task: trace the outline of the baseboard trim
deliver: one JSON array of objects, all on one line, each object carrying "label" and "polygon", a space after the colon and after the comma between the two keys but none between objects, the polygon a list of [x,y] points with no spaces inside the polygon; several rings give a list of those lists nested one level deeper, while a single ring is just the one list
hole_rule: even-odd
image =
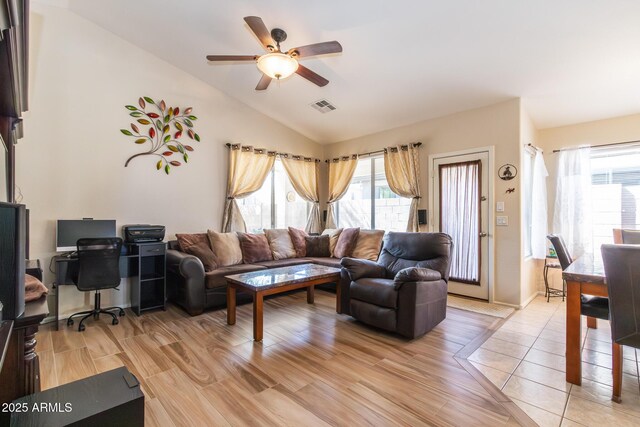
[{"label": "baseboard trim", "polygon": [[520,309],[523,309],[536,298],[541,294],[540,291],[536,291],[526,300],[520,305]]},{"label": "baseboard trim", "polygon": [[493,303],[495,304],[502,305],[513,308],[517,310],[520,309],[520,305],[518,305],[502,302],[494,300]]},{"label": "baseboard trim", "polygon": [[[45,324],[55,322],[55,316],[47,316],[42,322],[42,324]],[[60,321],[65,320],[74,313],[70,312],[71,313],[66,313],[61,316],[58,320]],[[131,306],[130,302],[129,304],[118,305],[118,307],[120,307],[124,309],[132,307]],[[89,306],[85,308],[78,311],[91,310],[92,306]]]}]

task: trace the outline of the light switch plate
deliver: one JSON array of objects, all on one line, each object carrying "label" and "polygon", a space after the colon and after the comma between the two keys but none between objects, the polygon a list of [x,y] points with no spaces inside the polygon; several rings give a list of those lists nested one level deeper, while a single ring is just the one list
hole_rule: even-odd
[{"label": "light switch plate", "polygon": [[502,203],[501,201],[496,203],[496,211],[499,212],[504,212],[505,207],[503,201]]},{"label": "light switch plate", "polygon": [[496,219],[496,225],[499,226],[508,226],[508,216],[497,216]]}]

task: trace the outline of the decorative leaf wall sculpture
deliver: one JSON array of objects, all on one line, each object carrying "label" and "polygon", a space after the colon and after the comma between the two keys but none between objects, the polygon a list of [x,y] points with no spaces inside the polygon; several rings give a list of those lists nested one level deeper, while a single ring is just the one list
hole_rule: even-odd
[{"label": "decorative leaf wall sculpture", "polygon": [[[198,118],[191,114],[193,108],[189,107],[183,110],[178,107],[167,107],[164,99],[157,103],[152,98],[144,96],[138,99],[138,107],[126,104],[125,108],[130,111],[129,115],[135,119],[136,123],[131,123],[131,130],[125,129],[119,130],[125,135],[134,138],[134,143],[140,145],[149,144],[149,150],[131,156],[125,163],[125,168],[135,157],[146,156],[159,156],[156,166],[157,170],[163,169],[166,174],[170,174],[171,166],[178,167],[182,165],[181,161],[168,158],[174,155],[187,163],[189,159],[188,152],[195,151],[191,145],[183,144],[180,140],[184,135],[185,130],[189,139],[199,142],[201,137],[193,129],[193,122]],[[172,126],[175,132],[172,133]]]}]

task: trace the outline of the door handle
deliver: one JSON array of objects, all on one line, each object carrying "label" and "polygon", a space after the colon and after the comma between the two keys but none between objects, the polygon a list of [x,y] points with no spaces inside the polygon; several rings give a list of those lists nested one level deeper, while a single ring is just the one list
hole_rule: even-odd
[{"label": "door handle", "polygon": [[486,237],[487,235],[487,233],[485,232],[480,232],[479,235],[479,237]]}]

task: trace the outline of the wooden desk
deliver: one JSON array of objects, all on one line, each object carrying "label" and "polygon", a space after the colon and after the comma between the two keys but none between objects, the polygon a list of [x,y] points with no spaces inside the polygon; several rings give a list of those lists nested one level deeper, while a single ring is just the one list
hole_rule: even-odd
[{"label": "wooden desk", "polygon": [[[582,373],[581,356],[581,294],[608,297],[608,293],[601,255],[584,255],[572,263],[563,273],[563,279],[567,281],[566,338],[566,381],[581,386]],[[620,396],[622,373],[622,346],[614,346],[613,352],[620,351],[618,364],[614,358],[613,373],[613,397]]]}]

